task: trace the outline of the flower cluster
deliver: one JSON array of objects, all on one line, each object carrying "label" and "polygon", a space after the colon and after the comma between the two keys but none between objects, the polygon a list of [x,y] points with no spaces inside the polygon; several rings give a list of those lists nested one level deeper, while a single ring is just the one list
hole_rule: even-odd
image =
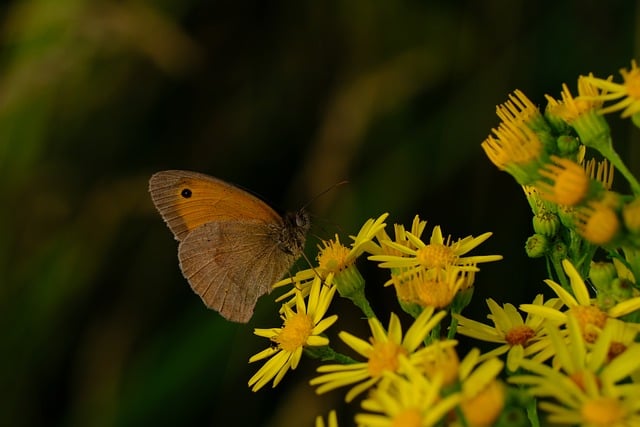
[{"label": "flower cluster", "polygon": [[[623,83],[590,75],[579,77],[575,97],[566,84],[557,98],[546,95],[547,107],[542,111],[518,89],[496,111],[501,122],[481,145],[490,160],[520,183],[532,211],[533,233],[523,246],[530,258],[545,258],[548,268],[548,299],[541,292],[529,303],[516,305],[487,299],[489,324],[462,315],[471,300],[480,265],[503,259],[500,255],[472,254],[492,233],[453,239],[436,226],[426,235],[426,222],[416,215],[410,226],[387,226],[388,213],[367,221],[347,245],[339,237],[320,243],[315,264],[273,285],[284,291],[279,298],[282,327],[255,330],[255,334],[270,339],[270,347],[250,358],[250,362],[265,361],[248,383],[254,392],[271,382],[275,386],[304,360],[316,359],[316,374],[308,381],[318,394],[341,393],[346,402],[360,405],[354,420],[359,427],[388,427],[540,425],[539,413],[555,425],[607,427],[640,425],[640,304],[640,186],[615,151],[605,114],[618,111],[640,126],[640,70],[633,61],[630,70],[621,70]],[[380,317],[365,293],[371,286],[385,286],[394,294],[398,309]],[[336,314],[328,315],[336,297],[348,299],[367,325],[341,324]],[[385,284],[368,283],[356,262],[370,262],[386,273]],[[461,336],[473,344],[475,339],[494,346],[484,353],[478,348],[463,350]],[[625,179],[629,192],[613,190],[615,170]],[[338,413],[331,411],[326,421],[330,427],[338,426]],[[352,354],[336,352],[336,341]],[[316,426],[325,426],[325,421],[318,416]]]},{"label": "flower cluster", "polygon": [[[272,346],[250,358],[250,362],[268,359],[249,381],[249,385],[255,392],[272,380],[274,388],[289,370],[295,370],[303,355],[323,361],[317,368],[317,375],[308,382],[320,394],[347,388],[344,398],[347,403],[361,398],[362,411],[354,419],[359,426],[393,425],[422,426],[436,425],[446,420],[467,425],[468,420],[485,419],[495,420],[502,414],[505,385],[498,378],[504,363],[496,358],[480,358],[478,350],[471,353],[459,363],[454,329],[443,337],[442,326],[450,312],[459,313],[469,302],[479,264],[502,259],[497,255],[467,255],[490,237],[491,233],[457,239],[443,236],[441,226],[434,227],[428,241],[421,240],[427,223],[416,216],[410,228],[395,224],[392,238],[386,231],[387,213],[377,218],[366,221],[356,236],[350,236],[351,244],[345,246],[337,235],[332,240],[323,242],[318,247],[317,264],[275,284],[276,288],[289,288],[276,300],[282,303],[280,311],[283,323],[281,328],[256,329],[255,334],[270,339]],[[400,313],[391,311],[388,322],[382,323],[365,294],[366,282],[355,262],[359,259],[374,263],[389,273],[388,285],[393,285],[398,305],[412,320],[407,328],[403,327]],[[354,353],[350,355],[335,352],[325,331],[337,321],[337,315],[325,316],[334,296],[349,299],[368,322],[369,336],[360,337],[348,330],[341,330],[336,337]],[[338,423],[333,411],[328,420],[330,426]],[[318,417],[317,424],[324,425],[323,419]],[[487,400],[493,411],[487,411]]]},{"label": "flower cluster", "polygon": [[[487,155],[497,167],[511,174],[523,188],[533,214],[532,224],[534,233],[526,242],[525,251],[532,258],[544,257],[550,269],[546,283],[556,296],[544,302],[542,293],[530,304],[500,306],[492,299],[488,300],[491,326],[458,315],[458,333],[500,345],[481,357],[506,354],[508,383],[519,386],[529,400],[529,417],[533,425],[537,425],[537,408],[555,425],[614,426],[640,425],[640,386],[639,345],[636,340],[640,327],[640,293],[638,287],[640,276],[640,186],[615,150],[605,115],[622,109],[622,118],[631,117],[635,125],[640,124],[640,71],[632,60],[631,70],[621,69],[623,83],[614,83],[611,77],[603,79],[591,75],[578,77],[576,97],[565,84],[558,99],[546,95],[547,104],[543,113],[520,91],[516,91],[505,104],[498,106],[498,115],[502,122],[482,144]],[[630,193],[613,191],[614,169],[625,179]],[[602,160],[586,159],[587,155],[596,156]],[[618,103],[605,107],[606,102],[614,100]]]}]

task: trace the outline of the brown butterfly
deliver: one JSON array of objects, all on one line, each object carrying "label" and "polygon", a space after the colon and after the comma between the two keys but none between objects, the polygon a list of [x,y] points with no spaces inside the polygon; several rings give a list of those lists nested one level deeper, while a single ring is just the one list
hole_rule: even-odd
[{"label": "brown butterfly", "polygon": [[223,181],[200,173],[177,170],[157,172],[149,180],[149,190],[153,203],[179,242],[178,255],[182,272],[194,291],[201,297],[206,306],[217,311],[229,321],[247,323],[252,316],[257,299],[270,291],[272,284],[284,276],[302,252],[310,223],[309,216],[304,209],[281,216],[267,204],[250,193]]}]

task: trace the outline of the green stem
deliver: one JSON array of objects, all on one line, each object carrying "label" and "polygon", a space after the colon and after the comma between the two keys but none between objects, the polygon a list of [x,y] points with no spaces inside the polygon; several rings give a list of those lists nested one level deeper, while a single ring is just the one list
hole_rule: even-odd
[{"label": "green stem", "polygon": [[620,172],[629,184],[634,195],[640,195],[640,185],[632,173],[628,169],[616,151],[611,148],[607,147],[607,149],[601,148],[601,154],[609,160],[616,170]]},{"label": "green stem", "polygon": [[468,427],[469,425],[460,406],[456,406],[455,411],[457,417],[461,427]]},{"label": "green stem", "polygon": [[448,339],[452,339],[455,337],[457,329],[458,321],[459,320],[455,317],[452,317],[450,325],[447,336]]},{"label": "green stem", "polygon": [[527,405],[527,415],[532,427],[540,427],[540,423],[539,421],[537,409],[536,400],[535,398],[532,398],[528,400]]},{"label": "green stem", "polygon": [[439,322],[438,324],[434,326],[429,335],[425,337],[425,345],[429,345],[434,342],[436,342],[440,340],[441,325]]},{"label": "green stem", "polygon": [[563,288],[568,291],[571,292],[570,284],[567,279],[565,275],[564,270],[560,261],[551,256],[550,260],[553,266],[555,271],[555,275],[558,279],[558,281]]},{"label": "green stem", "polygon": [[360,308],[360,309],[366,317],[368,319],[374,318],[376,317],[374,312],[367,299],[365,298],[354,298],[352,300],[354,304],[355,305]]}]

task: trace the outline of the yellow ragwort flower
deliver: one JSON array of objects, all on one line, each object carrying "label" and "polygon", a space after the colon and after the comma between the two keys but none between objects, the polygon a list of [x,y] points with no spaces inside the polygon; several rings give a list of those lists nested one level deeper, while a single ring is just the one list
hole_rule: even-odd
[{"label": "yellow ragwort flower", "polygon": [[481,144],[481,146],[493,164],[500,169],[509,173],[522,185],[530,184],[536,177],[535,172],[539,166],[544,153],[543,144],[538,135],[527,126],[517,126],[510,122],[501,122],[497,128],[491,129],[495,136],[489,135]]},{"label": "yellow ragwort flower", "polygon": [[[507,368],[514,373],[518,367],[519,361],[523,358],[533,358],[538,361],[545,361],[555,353],[544,327],[546,318],[533,314],[528,314],[524,320],[521,315],[513,305],[508,303],[501,307],[490,297],[487,301],[491,314],[487,316],[493,323],[493,327],[476,321],[457,314],[452,315],[458,320],[457,333],[488,342],[501,344],[500,346],[481,356],[481,361],[507,353]],[[554,309],[559,309],[563,302],[556,298],[543,302],[543,294],[538,294],[533,301],[533,305],[550,307]]]},{"label": "yellow ragwort flower", "polygon": [[363,400],[362,408],[370,412],[358,413],[355,418],[358,427],[429,427],[439,425],[455,407],[460,401],[461,394],[453,393],[443,397],[441,391],[442,385],[442,375],[429,380],[404,356],[400,356],[399,361],[403,375],[392,373],[385,373],[386,382],[382,383],[370,393],[367,399]]},{"label": "yellow ragwort flower", "polygon": [[573,125],[578,119],[587,114],[593,113],[601,107],[603,102],[600,97],[601,93],[595,85],[591,82],[592,74],[588,77],[581,75],[578,79],[578,97],[574,98],[567,85],[563,83],[561,94],[562,101],[558,102],[548,95],[546,95],[547,100],[552,109],[554,115],[559,116],[568,123]]},{"label": "yellow ragwort flower", "polygon": [[536,105],[520,90],[516,90],[509,95],[509,99],[504,103],[497,106],[496,111],[497,116],[501,119],[503,123],[508,123],[516,127],[526,127],[532,129],[547,129],[548,127],[541,113]]},{"label": "yellow ragwort flower", "polygon": [[461,408],[468,426],[487,427],[492,426],[500,415],[505,405],[506,393],[504,385],[497,379],[503,369],[504,363],[495,357],[482,360],[479,349],[473,348],[460,363],[459,372],[459,380],[462,391],[462,397]]},{"label": "yellow ragwort flower", "polygon": [[637,66],[636,61],[632,60],[630,70],[623,68],[619,71],[623,79],[623,83],[614,83],[611,78],[605,79],[597,78],[591,75],[588,77],[590,84],[605,91],[604,93],[597,96],[600,101],[609,101],[618,100],[620,101],[599,110],[601,114],[605,114],[622,110],[622,117],[629,117],[640,111],[640,70]]},{"label": "yellow ragwort flower", "polygon": [[462,270],[456,266],[443,269],[419,270],[396,275],[392,274],[391,280],[386,284],[393,284],[396,290],[397,297],[401,303],[408,304],[416,304],[422,307],[432,307],[438,309],[442,309],[448,307],[456,295],[460,290],[465,289],[472,285],[474,272],[466,270]]},{"label": "yellow ragwort flower", "polygon": [[324,318],[336,290],[335,287],[325,286],[317,276],[311,285],[307,303],[299,290],[295,295],[296,311],[285,305],[282,316],[284,325],[280,328],[260,329],[255,329],[254,334],[270,339],[275,345],[260,352],[250,358],[249,363],[270,358],[251,378],[248,383],[254,393],[273,379],[273,388],[279,383],[289,369],[296,370],[305,346],[326,346],[330,342],[323,334],[337,319],[337,314]]},{"label": "yellow ragwort flower", "polygon": [[[399,319],[395,312],[391,314],[388,330],[385,329],[377,318],[369,318],[368,321],[372,336],[368,342],[344,331],[339,334],[340,338],[350,347],[366,359],[366,361],[347,365],[337,364],[322,365],[317,370],[321,375],[309,381],[312,386],[318,386],[316,393],[321,394],[345,386],[355,384],[346,395],[345,399],[348,403],[361,393],[377,384],[382,378],[385,372],[399,372],[399,356],[404,355],[413,363],[419,359],[423,353],[429,352],[430,348],[423,345],[424,340],[429,333],[442,319],[447,313],[442,311],[434,315],[434,309],[425,309],[414,321],[403,338],[402,328]],[[448,340],[449,345],[454,345],[456,341]]]},{"label": "yellow ragwort flower", "polygon": [[394,255],[374,255],[367,257],[374,261],[380,261],[379,267],[392,269],[393,274],[412,274],[422,270],[441,269],[454,266],[463,271],[477,271],[476,264],[501,260],[502,256],[498,255],[464,256],[489,238],[493,234],[488,232],[476,237],[470,236],[452,242],[451,235],[444,240],[440,226],[435,226],[428,243],[423,242],[419,236],[405,231],[406,241],[400,242],[388,240],[382,240],[382,245],[390,247],[400,254]]},{"label": "yellow ragwort flower", "polygon": [[382,243],[382,242],[393,241],[400,245],[411,246],[407,233],[420,237],[422,234],[426,226],[426,221],[420,219],[418,215],[415,214],[410,230],[406,230],[403,224],[394,224],[394,239],[389,235],[383,227],[376,235],[377,245],[371,247],[368,253],[371,255],[401,255],[401,252]]},{"label": "yellow ragwort flower", "polygon": [[583,335],[587,342],[594,342],[600,332],[605,326],[607,319],[612,318],[618,318],[640,309],[640,297],[631,298],[616,304],[604,311],[598,307],[595,299],[590,297],[588,289],[584,281],[571,262],[565,259],[562,263],[565,272],[570,280],[572,294],[550,279],[544,280],[562,301],[568,310],[564,311],[551,307],[532,304],[521,304],[519,308],[525,312],[538,315],[558,324],[566,324],[569,314],[574,315],[578,321]]},{"label": "yellow ragwort flower", "polygon": [[590,180],[584,169],[580,165],[569,159],[563,158],[556,156],[550,156],[551,163],[545,164],[539,171],[540,176],[545,178],[549,181],[538,181],[535,185],[542,197],[557,204],[569,206],[574,206],[580,203],[584,200],[588,193]]},{"label": "yellow ragwort flower", "polygon": [[635,343],[612,360],[609,356],[613,335],[611,327],[606,327],[592,346],[584,338],[578,321],[574,316],[570,316],[568,322],[568,338],[564,339],[557,326],[549,325],[549,335],[557,349],[553,367],[531,360],[524,360],[521,365],[530,374],[513,376],[508,380],[513,383],[528,386],[528,391],[535,397],[545,399],[538,407],[549,413],[549,422],[564,424],[605,427],[614,426],[632,426],[640,422],[640,406],[637,400],[640,384],[628,384],[627,380],[632,373],[637,370],[637,361],[640,356],[640,344]]},{"label": "yellow ragwort flower", "polygon": [[575,217],[577,220],[577,231],[584,239],[595,245],[606,245],[612,242],[617,237],[621,227],[620,221],[614,210],[606,204],[601,202],[593,201],[575,211]]},{"label": "yellow ragwort flower", "polygon": [[566,84],[563,84],[562,101],[557,101],[547,95],[546,97],[549,103],[548,112],[558,117],[566,122],[576,131],[582,144],[595,148],[609,159],[612,150],[609,127],[606,121],[599,112],[603,102],[601,98],[602,93],[592,84],[591,77],[580,76],[578,80],[578,97],[574,98]]},{"label": "yellow ragwort flower", "polygon": [[[635,324],[629,323],[616,319],[609,319],[605,327],[608,333],[603,339],[603,347],[608,348],[607,353],[607,362],[611,362],[615,358],[622,354],[630,347],[636,344],[636,338],[638,335],[639,331]],[[640,372],[640,366],[639,366],[636,372]],[[609,341],[604,341],[605,337]],[[604,333],[600,335],[606,335]]]}]

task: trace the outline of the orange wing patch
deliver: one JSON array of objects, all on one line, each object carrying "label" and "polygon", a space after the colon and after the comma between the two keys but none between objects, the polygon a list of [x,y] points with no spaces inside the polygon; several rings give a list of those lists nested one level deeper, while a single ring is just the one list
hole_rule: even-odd
[{"label": "orange wing patch", "polygon": [[182,241],[190,231],[204,224],[219,221],[252,221],[266,223],[282,223],[281,216],[262,200],[243,190],[225,182],[206,175],[187,171],[170,170],[157,173],[150,178],[149,189],[152,199],[158,210],[178,241]]}]

